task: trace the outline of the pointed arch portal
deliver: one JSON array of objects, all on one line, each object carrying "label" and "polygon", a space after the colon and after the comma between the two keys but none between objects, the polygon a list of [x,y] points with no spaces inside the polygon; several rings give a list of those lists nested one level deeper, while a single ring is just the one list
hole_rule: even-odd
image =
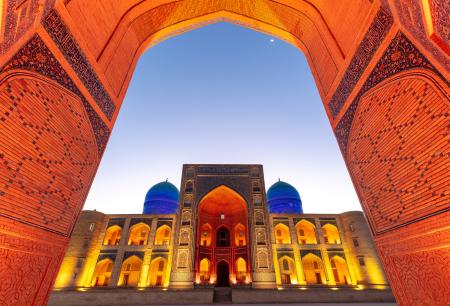
[{"label": "pointed arch portal", "polygon": [[[359,196],[395,296],[400,305],[445,304],[449,299],[448,282],[450,250],[448,244],[450,217],[448,134],[450,55],[446,26],[447,10],[445,1],[395,0],[354,1],[276,0],[169,0],[165,1],[133,0],[116,1],[102,0],[29,1],[34,4],[27,14],[19,14],[15,0],[8,0],[2,10],[0,53],[0,262],[8,262],[9,269],[0,270],[0,278],[5,282],[0,296],[11,305],[45,305],[75,221],[82,207],[121,105],[138,58],[147,48],[171,36],[217,21],[228,21],[276,36],[296,46],[305,54],[312,71],[326,111]],[[46,123],[47,129],[36,129]]]},{"label": "pointed arch portal", "polygon": [[[247,273],[250,269],[248,262],[244,259],[248,258],[249,250],[248,245],[244,242],[248,241],[248,211],[247,202],[239,193],[225,185],[221,185],[214,188],[205,195],[200,201],[198,207],[198,217],[195,268],[197,272],[196,279],[198,284],[206,284],[207,282],[221,286],[229,286],[230,283],[245,283],[251,278]],[[210,277],[205,278],[201,265],[205,258],[209,258],[211,268]],[[239,259],[241,264],[238,272],[238,266],[233,264]],[[242,260],[244,261],[245,269],[242,266]]]}]

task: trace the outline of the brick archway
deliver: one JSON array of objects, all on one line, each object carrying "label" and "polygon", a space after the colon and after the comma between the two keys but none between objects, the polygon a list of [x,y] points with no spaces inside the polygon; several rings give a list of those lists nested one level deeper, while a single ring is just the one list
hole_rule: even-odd
[{"label": "brick archway", "polygon": [[[444,1],[394,0],[355,1],[227,0],[157,0],[100,1],[78,0],[6,0],[1,22],[0,59],[0,130],[2,134],[0,150],[0,258],[3,263],[0,267],[0,299],[14,305],[44,305],[76,217],[82,207],[138,58],[150,46],[166,38],[205,24],[224,20],[269,33],[297,46],[307,57],[326,110],[368,219],[395,295],[401,305],[425,304],[438,305],[448,300],[449,249],[450,197],[448,190],[448,130],[443,122],[448,120],[450,66],[446,14],[449,5]],[[67,178],[65,164],[71,157],[78,168],[77,182]],[[43,110],[26,120],[22,114],[31,109]],[[76,127],[70,134],[63,122]],[[62,110],[58,103],[73,105]],[[38,173],[46,173],[45,181],[39,178]],[[56,188],[58,184],[68,186],[67,190]],[[43,138],[54,147],[41,143]],[[383,171],[375,175],[379,165]]]}]

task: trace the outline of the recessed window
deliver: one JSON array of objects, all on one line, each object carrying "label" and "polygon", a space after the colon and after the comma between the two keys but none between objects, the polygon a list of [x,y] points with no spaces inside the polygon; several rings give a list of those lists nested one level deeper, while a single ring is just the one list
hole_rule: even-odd
[{"label": "recessed window", "polygon": [[77,260],[76,267],[77,268],[81,268],[83,264],[83,260],[84,259],[80,258]]},{"label": "recessed window", "polygon": [[363,256],[359,256],[358,259],[360,267],[361,266],[365,266],[365,260]]},{"label": "recessed window", "polygon": [[261,190],[260,185],[258,181],[254,181],[252,184],[252,188],[253,192],[260,192]]},{"label": "recessed window", "polygon": [[359,247],[359,242],[357,238],[353,238],[352,241],[353,239],[353,243],[355,247]]},{"label": "recessed window", "polygon": [[185,187],[185,192],[188,193],[192,193],[193,191],[193,183],[191,181],[187,181],[189,182],[186,182]]}]

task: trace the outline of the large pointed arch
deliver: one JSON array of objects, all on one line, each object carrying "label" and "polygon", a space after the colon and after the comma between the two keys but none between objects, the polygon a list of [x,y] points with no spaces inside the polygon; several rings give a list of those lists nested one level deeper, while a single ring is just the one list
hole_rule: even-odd
[{"label": "large pointed arch", "polygon": [[[439,175],[449,173],[441,164],[448,165],[447,154],[429,153],[431,147],[436,153],[446,149],[445,133],[441,133],[436,125],[427,123],[428,111],[418,112],[414,125],[428,137],[415,137],[418,133],[407,133],[406,140],[424,140],[411,151],[416,156],[428,156],[430,160],[418,165],[403,156],[395,159],[392,171],[400,175],[426,170],[423,180],[432,188],[417,189],[417,202],[406,206],[402,200],[404,189],[398,186],[407,181],[401,177],[395,180],[395,188],[384,185],[378,188],[372,179],[364,180],[364,173],[377,172],[375,163],[356,161],[360,165],[372,165],[368,171],[351,164],[357,148],[346,148],[353,141],[348,137],[358,128],[351,123],[362,112],[357,104],[377,97],[363,97],[371,88],[377,88],[383,96],[402,91],[395,82],[384,88],[377,86],[382,80],[393,79],[401,72],[420,67],[435,81],[444,81],[444,90],[448,90],[448,46],[439,37],[445,33],[445,15],[439,5],[428,8],[426,17],[420,1],[383,0],[375,1],[260,0],[256,1],[235,0],[199,1],[192,0],[140,1],[78,0],[58,1],[42,0],[42,9],[30,10],[29,15],[17,14],[13,0],[4,10],[4,38],[0,43],[0,65],[5,72],[17,69],[32,71],[55,80],[81,98],[92,124],[100,157],[108,139],[137,60],[151,42],[158,42],[158,35],[176,35],[210,20],[224,20],[228,18],[235,22],[276,36],[284,31],[298,38],[308,50],[306,54],[315,78],[331,123],[348,164],[354,183],[384,192],[398,192],[393,203],[382,201],[387,195],[364,195],[370,191],[359,191],[376,242],[398,300],[408,305],[424,301],[430,304],[443,304],[449,297],[443,293],[448,286],[442,269],[448,267],[442,237],[447,237],[450,215],[445,202],[438,206],[435,197],[448,198],[432,186],[445,186],[446,177]],[[5,277],[8,290],[0,293],[15,305],[44,304],[70,233],[85,197],[71,201],[71,208],[54,210],[46,202],[39,213],[45,220],[55,217],[59,222],[36,224],[32,206],[28,206],[20,217],[15,210],[22,200],[14,199],[2,208],[0,219],[5,250],[3,258],[14,258],[12,277]],[[450,100],[448,94],[435,100],[428,92],[424,96],[433,113]],[[22,134],[27,128],[16,126],[19,120],[10,118],[3,123],[6,129]],[[29,279],[33,290],[24,290],[18,270],[33,274]],[[15,105],[7,90],[0,88],[6,111]],[[396,105],[408,109],[414,102],[409,96],[395,99]],[[20,102],[30,110],[37,106],[28,91]],[[372,119],[388,114],[375,104],[373,112],[363,112]],[[25,142],[20,142],[21,147],[11,150],[18,157],[32,147]],[[398,141],[385,138],[381,150],[398,145]],[[13,174],[0,170],[1,181],[13,180]],[[10,240],[20,240],[16,249],[9,249]],[[93,179],[86,179],[82,192],[88,189]],[[65,119],[63,114],[54,111],[55,119]],[[412,76],[411,83],[415,90],[420,89]],[[88,165],[95,172],[98,160]],[[419,236],[428,245],[416,244]],[[430,258],[426,269],[421,258]],[[401,127],[401,120],[395,119],[393,123]],[[29,204],[30,196],[24,196],[23,201]],[[424,29],[422,21],[426,18],[428,28]],[[5,161],[12,165],[11,158],[6,155]],[[402,80],[400,87],[408,84],[408,80]],[[361,132],[369,132],[365,123]],[[382,199],[377,203],[369,203],[374,199]],[[94,152],[84,148],[81,153]],[[46,260],[40,254],[49,255]],[[416,279],[426,280],[419,284]],[[56,149],[49,153],[58,154]]]}]

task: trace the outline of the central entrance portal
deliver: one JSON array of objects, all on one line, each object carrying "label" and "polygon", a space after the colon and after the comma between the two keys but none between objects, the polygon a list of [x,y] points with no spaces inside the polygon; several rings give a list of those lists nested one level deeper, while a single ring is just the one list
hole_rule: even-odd
[{"label": "central entrance portal", "polygon": [[222,261],[217,264],[217,281],[216,286],[219,287],[229,287],[230,283],[229,276],[229,264],[224,261]]},{"label": "central entrance portal", "polygon": [[248,214],[247,203],[241,195],[224,184],[213,189],[202,198],[198,206],[197,248],[195,264],[197,284],[214,284],[219,287],[227,287],[231,284],[241,284],[250,282],[250,275],[248,239]]}]

